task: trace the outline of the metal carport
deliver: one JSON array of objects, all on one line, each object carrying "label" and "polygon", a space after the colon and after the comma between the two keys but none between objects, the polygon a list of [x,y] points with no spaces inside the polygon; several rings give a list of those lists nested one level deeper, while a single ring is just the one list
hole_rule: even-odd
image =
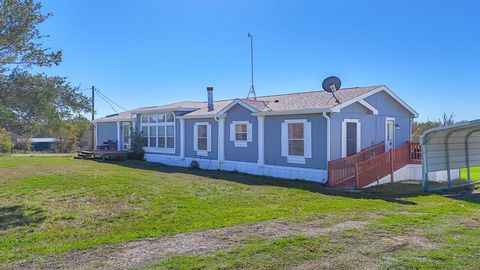
[{"label": "metal carport", "polygon": [[[472,182],[470,170],[471,167],[480,166],[480,119],[448,126],[443,126],[427,130],[422,135],[419,142],[422,146],[422,164],[423,186],[426,191],[429,191],[428,178],[428,173],[447,170],[447,174],[448,188],[452,188],[451,175],[450,170],[454,169],[467,168],[467,181],[466,185],[476,184],[480,182]],[[465,184],[459,185],[464,186]]]}]

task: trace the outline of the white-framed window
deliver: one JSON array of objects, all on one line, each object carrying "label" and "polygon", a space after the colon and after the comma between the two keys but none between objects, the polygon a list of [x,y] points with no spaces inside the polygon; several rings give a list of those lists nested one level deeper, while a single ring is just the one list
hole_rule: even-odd
[{"label": "white-framed window", "polygon": [[287,163],[305,164],[305,158],[312,158],[311,122],[309,122],[305,119],[292,119],[290,120],[285,120],[281,125],[281,148],[282,156],[287,158]]},{"label": "white-framed window", "polygon": [[358,153],[361,149],[361,124],[359,119],[344,119],[342,122],[341,130],[342,141],[341,146],[342,154],[342,158]]},{"label": "white-framed window", "polygon": [[145,114],[141,116],[141,124],[142,136],[144,145],[148,150],[157,152],[168,153],[175,153],[175,115],[172,113],[167,113],[165,114]]},{"label": "white-framed window", "polygon": [[212,151],[211,150],[211,127],[210,123],[206,122],[196,122],[194,125],[194,143],[193,141],[194,147],[194,151],[196,151],[197,155],[202,156],[208,156],[208,152]]},{"label": "white-framed window", "polygon": [[230,141],[234,142],[235,147],[247,147],[248,142],[252,142],[252,124],[248,121],[233,121],[230,125]]}]

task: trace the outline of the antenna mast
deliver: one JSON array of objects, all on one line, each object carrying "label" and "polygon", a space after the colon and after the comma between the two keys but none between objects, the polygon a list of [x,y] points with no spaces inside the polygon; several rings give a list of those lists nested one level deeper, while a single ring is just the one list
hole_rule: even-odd
[{"label": "antenna mast", "polygon": [[248,38],[250,39],[251,51],[251,86],[248,94],[247,97],[248,98],[249,98],[251,94],[256,101],[256,94],[254,86],[254,77],[253,60],[253,37],[251,33],[248,33]]}]

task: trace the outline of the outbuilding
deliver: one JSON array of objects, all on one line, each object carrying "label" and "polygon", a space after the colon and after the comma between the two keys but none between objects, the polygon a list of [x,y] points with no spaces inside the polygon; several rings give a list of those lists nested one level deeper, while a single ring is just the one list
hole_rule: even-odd
[{"label": "outbuilding", "polygon": [[423,186],[426,191],[429,191],[429,173],[441,171],[446,171],[447,177],[448,188],[452,188],[452,170],[458,170],[462,168],[467,168],[467,183],[455,186],[478,184],[480,181],[476,182],[472,180],[471,171],[471,167],[480,166],[480,119],[468,122],[462,122],[457,124],[429,129],[422,134],[420,141],[422,152],[422,162]]}]

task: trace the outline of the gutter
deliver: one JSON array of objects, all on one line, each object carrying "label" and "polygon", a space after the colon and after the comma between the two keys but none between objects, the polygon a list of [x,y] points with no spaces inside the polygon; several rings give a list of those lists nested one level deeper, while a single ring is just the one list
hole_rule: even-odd
[{"label": "gutter", "polygon": [[327,162],[331,160],[331,137],[330,124],[331,120],[327,113],[328,112],[323,112],[322,114],[325,119],[326,117],[327,123],[327,158]]}]

